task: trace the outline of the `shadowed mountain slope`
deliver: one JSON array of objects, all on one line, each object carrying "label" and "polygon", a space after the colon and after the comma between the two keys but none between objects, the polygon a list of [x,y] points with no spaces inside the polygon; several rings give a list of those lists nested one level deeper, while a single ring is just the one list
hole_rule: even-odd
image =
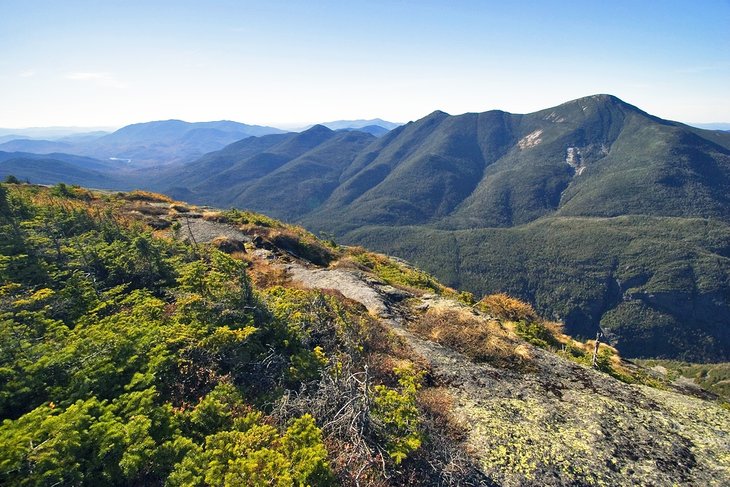
[{"label": "shadowed mountain slope", "polygon": [[[182,171],[172,170],[169,176],[159,179],[175,181],[175,187],[169,189],[171,194],[220,205],[256,208],[271,208],[278,215],[291,219],[301,216],[320,205],[338,185],[343,170],[349,166],[355,156],[376,138],[372,135],[357,131],[336,132],[318,124],[302,133],[296,133],[245,139],[220,151],[209,154],[192,164],[185,166]],[[211,175],[201,181],[199,176],[204,173]]]}]

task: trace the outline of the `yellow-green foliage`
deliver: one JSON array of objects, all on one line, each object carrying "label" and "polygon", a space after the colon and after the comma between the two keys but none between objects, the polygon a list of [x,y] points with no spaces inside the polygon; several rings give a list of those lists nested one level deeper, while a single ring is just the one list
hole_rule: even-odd
[{"label": "yellow-green foliage", "polygon": [[466,291],[460,291],[462,292],[458,292],[457,297],[456,295],[457,300],[464,304],[469,306],[473,306],[476,303],[474,295],[470,292]]},{"label": "yellow-green foliage", "polygon": [[226,325],[234,329],[252,325],[251,315],[245,311],[253,297],[253,291],[245,269],[245,264],[213,248],[206,250],[201,259],[179,265],[177,310],[182,319],[194,319],[204,323],[214,323],[220,326]]},{"label": "yellow-green foliage", "polygon": [[420,420],[416,399],[423,377],[423,372],[417,372],[411,367],[394,369],[398,377],[399,388],[395,389],[382,385],[374,387],[372,415],[381,426],[381,433],[385,440],[389,454],[396,464],[400,463],[412,452],[420,447],[423,439],[420,430]]},{"label": "yellow-green foliage", "polygon": [[439,283],[430,275],[420,270],[395,261],[385,256],[370,252],[358,247],[352,247],[347,250],[349,250],[349,257],[356,263],[365,267],[370,270],[378,277],[388,284],[393,285],[398,285],[417,289],[430,291],[440,294],[447,289]]},{"label": "yellow-green foliage", "polygon": [[327,452],[322,442],[321,432],[310,415],[305,415],[293,421],[282,434],[274,427],[260,422],[260,413],[250,413],[234,424],[234,429],[222,431],[206,436],[203,448],[194,444],[185,457],[176,465],[165,485],[176,486],[215,485],[230,486],[255,485],[297,486],[312,485],[331,485],[334,481],[327,459]]},{"label": "yellow-green foliage", "polygon": [[261,295],[274,317],[287,325],[292,334],[303,341],[307,341],[312,335],[327,329],[335,329],[347,326],[346,313],[344,309],[336,299],[320,291],[275,286],[264,291]]},{"label": "yellow-green foliage", "polygon": [[306,381],[319,378],[322,371],[330,362],[329,354],[340,353],[341,349],[360,348],[359,340],[362,334],[361,321],[342,304],[336,297],[317,290],[307,290],[275,286],[262,292],[262,298],[275,319],[285,327],[290,338],[288,343],[293,353],[288,378],[294,381]]},{"label": "yellow-green foliage", "polygon": [[179,486],[200,485],[203,481],[208,485],[280,485],[284,486],[305,485],[327,485],[333,482],[327,459],[327,452],[322,442],[321,432],[309,414],[294,420],[283,433],[264,421],[264,416],[245,404],[239,392],[230,385],[222,384],[204,397],[192,411],[183,415],[183,419],[205,436],[203,446],[193,445],[184,458],[176,464],[166,484]]},{"label": "yellow-green foliage", "polygon": [[329,360],[326,355],[321,346],[316,346],[311,350],[302,350],[297,353],[292,355],[291,360],[291,365],[289,369],[289,379],[296,382],[303,382],[314,379],[319,377],[323,369],[329,364]]},{"label": "yellow-green foliage", "polygon": [[264,215],[248,211],[236,209],[231,209],[214,215],[207,216],[207,219],[237,224],[240,225],[247,225],[271,228],[280,228],[284,226],[282,223]]},{"label": "yellow-green foliage", "polygon": [[[274,426],[278,419],[256,410],[254,405],[269,404],[284,387],[295,389],[327,365],[326,344],[337,335],[339,310],[329,298],[289,299],[291,305],[270,310],[251,286],[243,263],[215,249],[155,238],[143,223],[125,219],[121,196],[80,198],[68,187],[62,190],[20,186],[9,191],[0,186],[0,295],[0,485],[244,485],[257,482],[278,485],[326,485],[331,479],[323,440],[312,416],[297,414],[285,429]],[[305,311],[298,320],[291,306],[301,305]],[[136,195],[137,202],[156,198]]]},{"label": "yellow-green foliage", "polygon": [[544,321],[536,320],[529,321],[524,319],[515,322],[514,329],[517,334],[534,345],[544,348],[550,348],[554,349],[560,345],[559,341],[554,330],[550,329]]}]

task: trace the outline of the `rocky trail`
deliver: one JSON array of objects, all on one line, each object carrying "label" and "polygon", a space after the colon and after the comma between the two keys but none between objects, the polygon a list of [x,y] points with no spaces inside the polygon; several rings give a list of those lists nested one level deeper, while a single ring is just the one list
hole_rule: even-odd
[{"label": "rocky trail", "polygon": [[[602,484],[603,480],[635,477],[637,485],[726,485],[730,477],[730,454],[714,458],[709,452],[730,451],[730,422],[726,412],[708,407],[705,402],[679,394],[625,383],[536,347],[530,347],[534,368],[530,371],[504,369],[473,361],[460,353],[415,335],[406,329],[406,323],[412,316],[414,307],[421,310],[431,307],[461,307],[459,303],[429,294],[411,297],[409,309],[402,304],[403,292],[358,272],[312,268],[293,262],[285,267],[292,280],[305,287],[337,290],[347,297],[363,304],[370,313],[383,321],[429,364],[434,380],[455,398],[455,416],[468,432],[466,446],[491,478],[503,485],[524,485],[524,477],[504,472],[532,472],[545,468],[541,485],[564,485],[568,483]],[[683,429],[670,419],[674,414],[716,424],[717,437],[701,437],[697,430]],[[557,476],[553,471],[556,465],[562,470]]]},{"label": "rocky trail", "polygon": [[[730,485],[730,414],[716,404],[674,392],[621,382],[605,374],[528,344],[531,366],[528,370],[496,367],[486,363],[477,363],[461,353],[420,337],[408,330],[408,323],[429,308],[472,310],[456,301],[431,294],[417,295],[386,284],[360,270],[319,267],[267,247],[253,250],[256,256],[278,265],[299,286],[315,289],[332,289],[361,304],[399,336],[428,364],[433,381],[453,398],[453,416],[467,433],[464,446],[486,475],[498,485],[619,485],[629,477],[634,485],[679,485],[714,486]],[[235,237],[251,243],[251,237],[239,234],[229,225],[197,220],[188,227],[198,242],[211,241],[217,236]]]}]

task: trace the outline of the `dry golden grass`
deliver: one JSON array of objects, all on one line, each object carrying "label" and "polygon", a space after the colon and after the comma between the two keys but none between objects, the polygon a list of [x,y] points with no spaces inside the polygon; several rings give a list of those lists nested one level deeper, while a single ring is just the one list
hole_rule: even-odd
[{"label": "dry golden grass", "polygon": [[397,382],[397,377],[394,373],[394,368],[402,368],[410,366],[415,370],[428,370],[429,365],[425,359],[414,352],[404,339],[396,334],[380,321],[368,316],[363,324],[363,333],[362,340],[369,368],[373,376],[388,385],[395,386]]},{"label": "dry golden grass", "polygon": [[533,357],[530,351],[530,349],[525,343],[517,345],[514,349],[514,354],[521,359],[521,361],[527,362],[531,361]]},{"label": "dry golden grass", "polygon": [[511,321],[518,321],[522,320],[529,321],[534,321],[538,319],[537,314],[531,305],[502,293],[485,296],[476,304],[477,308],[498,318]]},{"label": "dry golden grass", "polygon": [[261,289],[267,289],[276,285],[291,287],[291,282],[284,269],[264,259],[258,259],[249,254],[242,252],[233,252],[232,257],[246,261],[249,265],[247,273],[256,288]]},{"label": "dry golden grass", "polygon": [[528,348],[523,345],[519,350],[521,344],[511,332],[495,320],[488,320],[472,315],[466,311],[448,310],[430,310],[410,325],[411,330],[428,339],[455,349],[477,362],[487,362],[502,366],[516,366],[524,364],[529,358]]},{"label": "dry golden grass", "polygon": [[228,219],[219,211],[207,211],[202,213],[203,220],[219,223],[228,223]]},{"label": "dry golden grass", "polygon": [[361,263],[356,261],[349,255],[345,255],[336,261],[330,264],[330,267],[334,269],[352,270],[356,270],[360,271],[367,272],[371,271],[371,269]]},{"label": "dry golden grass", "polygon": [[542,322],[544,327],[552,334],[558,338],[564,337],[568,338],[568,336],[564,334],[564,324],[560,322],[551,321],[543,320]]},{"label": "dry golden grass", "polygon": [[440,387],[425,387],[420,390],[417,397],[418,406],[441,432],[446,434],[449,440],[457,442],[465,441],[467,434],[467,428],[453,415],[454,405],[454,398],[446,388]]},{"label": "dry golden grass", "polygon": [[120,193],[122,196],[122,198],[133,201],[136,200],[152,202],[162,202],[171,203],[174,201],[169,197],[162,194],[139,190],[135,190],[128,193]]}]

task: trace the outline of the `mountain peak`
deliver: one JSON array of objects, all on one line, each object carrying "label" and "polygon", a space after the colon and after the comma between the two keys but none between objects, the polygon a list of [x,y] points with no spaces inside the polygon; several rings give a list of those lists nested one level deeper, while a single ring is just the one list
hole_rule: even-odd
[{"label": "mountain peak", "polygon": [[320,123],[323,125],[333,130],[339,130],[344,129],[348,130],[355,129],[360,129],[367,127],[377,126],[383,128],[387,132],[401,125],[402,124],[387,121],[380,118],[373,119],[340,120]]},{"label": "mountain peak", "polygon": [[435,110],[425,117],[423,118],[450,116],[450,114],[444,111],[440,110],[436,109],[438,110]]},{"label": "mountain peak", "polygon": [[587,106],[591,105],[604,108],[619,108],[625,110],[634,111],[644,113],[637,107],[626,102],[614,95],[608,94],[595,94],[576,99],[565,103],[559,106],[574,105],[580,105],[585,112]]},{"label": "mountain peak", "polygon": [[596,94],[588,97],[600,102],[611,103],[620,103],[624,104],[623,100],[613,95],[609,94]]},{"label": "mountain peak", "polygon": [[290,134],[290,137],[279,146],[279,150],[288,153],[296,153],[300,154],[304,151],[312,149],[318,145],[334,136],[336,132],[320,124],[318,124],[302,132]]},{"label": "mountain peak", "polygon": [[655,121],[661,120],[652,116],[632,105],[611,94],[595,94],[568,101],[554,107],[538,111],[529,115],[536,115],[547,120],[559,121],[570,120],[592,120],[600,124],[610,121],[612,125],[620,126],[622,120],[629,114],[640,115],[650,118]]},{"label": "mountain peak", "polygon": [[333,132],[331,129],[321,124],[317,124],[300,133],[305,134],[327,134]]}]

